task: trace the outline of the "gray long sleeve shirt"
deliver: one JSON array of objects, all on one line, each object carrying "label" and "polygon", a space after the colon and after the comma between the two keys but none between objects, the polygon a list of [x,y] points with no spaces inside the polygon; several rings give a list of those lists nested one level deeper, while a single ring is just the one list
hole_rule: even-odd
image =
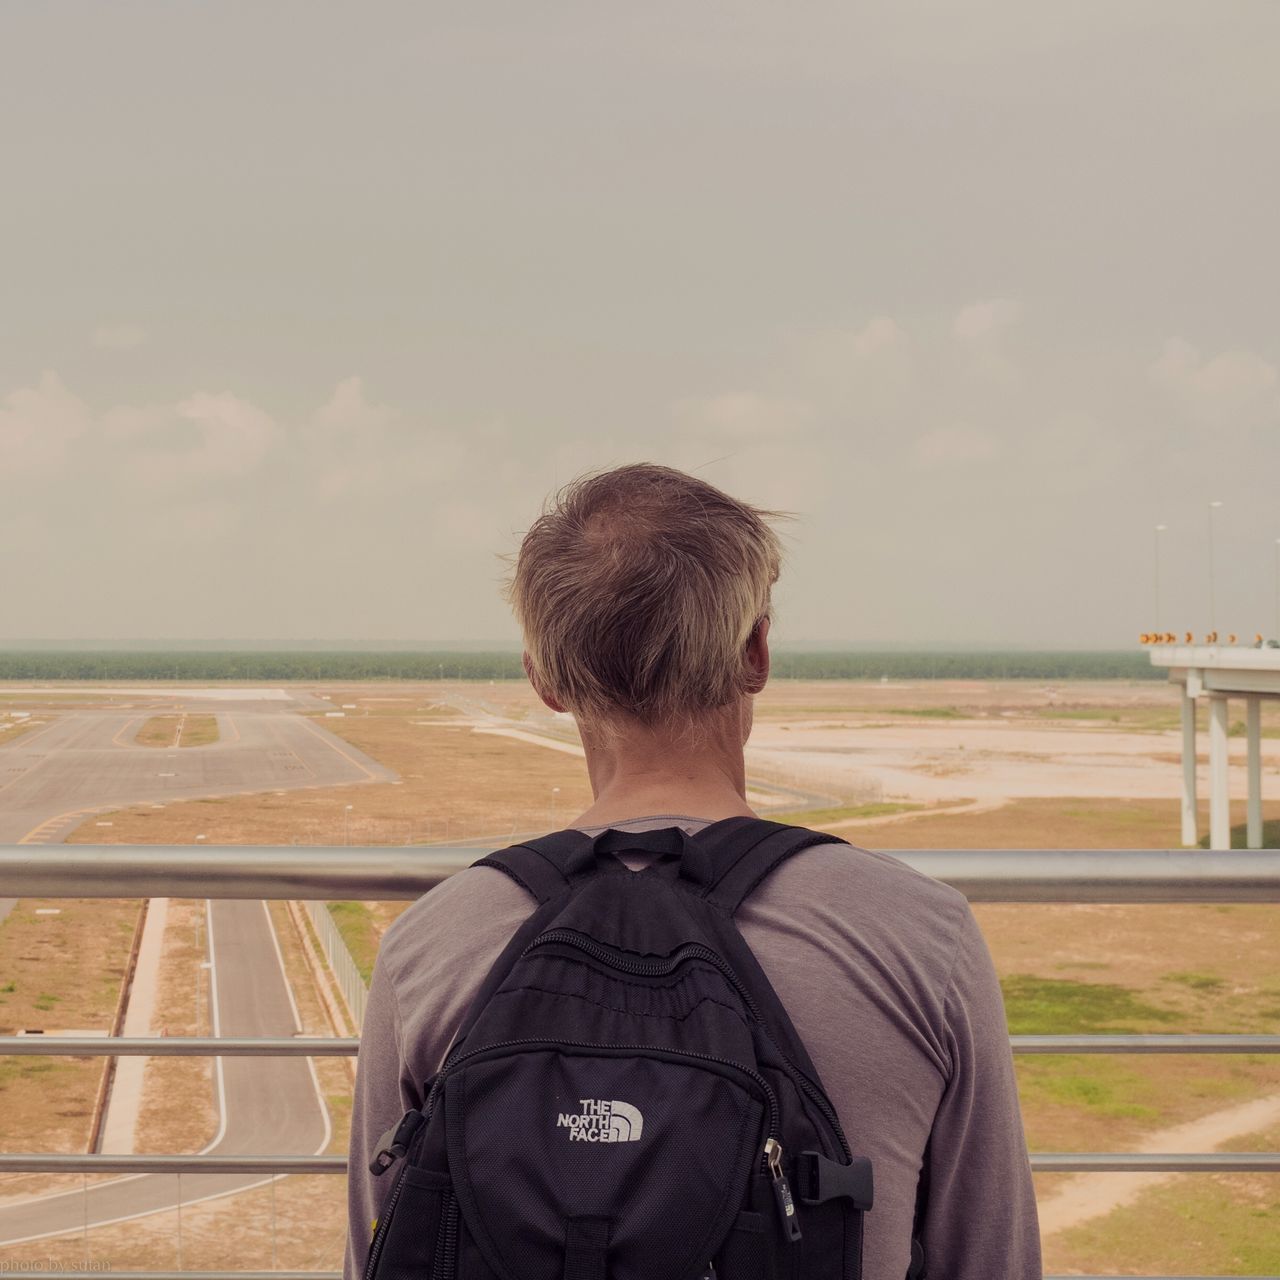
[{"label": "gray long sleeve shirt", "polygon": [[[963,896],[886,855],[832,843],[804,850],[775,871],[740,909],[737,922],[805,1044],[856,1154],[871,1157],[876,1181],[875,1208],[866,1216],[865,1280],[903,1280],[907,1270],[918,1179],[927,1162],[928,1194],[923,1230],[930,1280],[1040,1280],[1039,1229],[1001,996],[989,953]],[[413,904],[387,931],[378,955],[362,1035],[351,1132],[346,1280],[362,1275],[371,1228],[391,1178],[374,1178],[366,1168],[380,1134],[423,1101],[422,1085],[436,1072],[487,970],[536,904],[502,872],[477,866],[456,875]],[[634,831],[674,825],[697,831],[703,821],[663,816],[618,825]]]}]

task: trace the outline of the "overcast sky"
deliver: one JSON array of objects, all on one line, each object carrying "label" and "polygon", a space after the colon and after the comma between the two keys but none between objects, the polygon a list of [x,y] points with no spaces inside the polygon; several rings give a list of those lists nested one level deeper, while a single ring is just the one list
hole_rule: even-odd
[{"label": "overcast sky", "polygon": [[1180,3],[695,3],[52,3],[12,1],[0,15],[0,636],[512,641],[498,564],[551,489],[582,469],[647,458],[692,469],[744,498],[793,511],[776,641],[1121,646],[1155,624],[1153,524],[1165,522],[1162,626],[1208,629],[1208,501],[1223,500],[1217,519],[1218,627],[1271,632],[1280,512],[1280,6],[1272,1]]}]

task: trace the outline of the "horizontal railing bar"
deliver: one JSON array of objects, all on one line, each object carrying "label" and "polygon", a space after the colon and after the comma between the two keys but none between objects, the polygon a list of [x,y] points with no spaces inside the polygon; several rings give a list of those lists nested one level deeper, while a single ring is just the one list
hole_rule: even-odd
[{"label": "horizontal railing bar", "polygon": [[[356,1056],[360,1040],[350,1037],[124,1037],[27,1034],[19,1036],[0,1036],[1,1056],[270,1056],[293,1057]],[[1188,1035],[1021,1035],[1009,1037],[1013,1053],[1021,1055],[1070,1054],[1280,1054],[1280,1035],[1218,1034]]]},{"label": "horizontal railing bar", "polygon": [[1280,1054],[1280,1035],[1219,1034],[1153,1035],[1068,1035],[1018,1035],[1010,1037],[1013,1053],[1023,1055],[1052,1054]]},{"label": "horizontal railing bar", "polygon": [[[247,1270],[221,1271],[125,1271],[113,1269],[109,1273],[111,1280],[341,1280],[342,1272],[317,1270],[312,1271],[292,1270],[259,1271]],[[1280,1280],[1280,1277],[1256,1275],[1174,1276],[1102,1276],[1089,1274],[1068,1276],[1045,1275],[1042,1280]],[[47,1280],[102,1280],[103,1270],[42,1270],[38,1273]]]},{"label": "horizontal railing bar", "polygon": [[[111,1280],[341,1280],[342,1273],[336,1270],[328,1271],[277,1270],[271,1271],[238,1270],[230,1271],[125,1271],[113,1269],[109,1273]],[[1178,1276],[1109,1276],[1087,1275],[1063,1276],[1045,1275],[1042,1280],[1280,1280],[1280,1277],[1252,1275]],[[81,1270],[41,1270],[38,1274],[46,1280],[102,1280],[103,1271]]]},{"label": "horizontal railing bar", "polygon": [[1280,1152],[1223,1153],[1142,1154],[1138,1153],[1034,1153],[1030,1156],[1032,1171],[1040,1173],[1111,1172],[1138,1172],[1169,1173],[1188,1172],[1207,1173],[1280,1172]]},{"label": "horizontal railing bar", "polygon": [[347,1162],[345,1156],[191,1155],[123,1155],[92,1153],[63,1154],[47,1153],[0,1153],[0,1173],[131,1173],[178,1174],[195,1173],[218,1174],[328,1174],[345,1173]]},{"label": "horizontal railing bar", "polygon": [[[0,1153],[0,1173],[194,1173],[333,1174],[347,1171],[344,1156],[106,1155],[102,1154]],[[1033,1153],[1030,1158],[1032,1170],[1039,1173],[1116,1172],[1178,1172],[1280,1172],[1280,1152],[1242,1153],[1161,1154],[1123,1153]]]},{"label": "horizontal railing bar", "polygon": [[28,1034],[19,1036],[0,1036],[0,1056],[267,1056],[292,1057],[352,1056],[358,1052],[359,1042],[357,1038],[312,1037],[125,1037]]},{"label": "horizontal railing bar", "polygon": [[[338,1271],[109,1271],[111,1280],[342,1280],[342,1272]],[[1044,1280],[1280,1280],[1280,1276],[1110,1276],[1077,1275],[1073,1276],[1044,1276]],[[58,1276],[58,1280],[102,1280],[103,1271],[59,1271],[48,1273]]]},{"label": "horizontal railing bar", "polygon": [[[111,846],[74,846],[0,846],[0,883],[6,896],[88,898],[171,896],[229,898],[411,900],[485,854],[479,847]],[[952,885],[973,901],[1063,903],[1280,902],[1280,850],[1221,852],[1170,850],[1026,850],[954,851],[894,851],[894,856],[923,873]]]}]

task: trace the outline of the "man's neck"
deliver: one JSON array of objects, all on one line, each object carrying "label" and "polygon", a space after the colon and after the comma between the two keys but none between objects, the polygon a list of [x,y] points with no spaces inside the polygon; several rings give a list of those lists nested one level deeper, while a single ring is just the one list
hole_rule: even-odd
[{"label": "man's neck", "polygon": [[682,814],[714,821],[727,817],[753,814],[747,803],[743,746],[750,729],[750,703],[720,709],[691,730],[677,731],[631,726],[605,734],[580,728],[595,801],[572,825],[583,827],[601,826],[656,814]]}]

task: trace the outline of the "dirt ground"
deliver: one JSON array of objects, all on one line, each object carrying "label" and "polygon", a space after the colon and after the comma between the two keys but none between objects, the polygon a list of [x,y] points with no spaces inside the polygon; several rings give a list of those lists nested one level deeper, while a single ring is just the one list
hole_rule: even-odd
[{"label": "dirt ground", "polygon": [[[111,1031],[141,905],[135,900],[20,899],[0,929],[0,1035],[34,1031],[108,1035]],[[103,1057],[0,1057],[0,1149],[84,1152],[90,1140],[93,1112],[104,1069]],[[14,1178],[0,1182],[0,1196],[27,1194],[41,1184],[36,1178]]]}]

